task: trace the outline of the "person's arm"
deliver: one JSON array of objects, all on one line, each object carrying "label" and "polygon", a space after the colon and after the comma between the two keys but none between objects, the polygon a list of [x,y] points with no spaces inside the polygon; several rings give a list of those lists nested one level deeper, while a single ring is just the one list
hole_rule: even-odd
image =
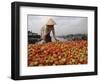
[{"label": "person's arm", "polygon": [[41,30],[41,39],[43,39],[44,29],[43,28],[45,27],[42,27]]},{"label": "person's arm", "polygon": [[53,36],[56,41],[58,41],[56,38],[55,33],[55,29],[53,28],[52,30]]}]

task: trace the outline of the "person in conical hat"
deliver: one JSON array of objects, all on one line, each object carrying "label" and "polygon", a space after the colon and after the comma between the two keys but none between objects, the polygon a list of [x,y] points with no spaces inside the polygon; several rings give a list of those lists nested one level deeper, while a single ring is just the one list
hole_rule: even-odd
[{"label": "person in conical hat", "polygon": [[55,21],[51,18],[49,18],[48,22],[47,20],[47,25],[56,25]]},{"label": "person in conical hat", "polygon": [[45,25],[41,28],[41,39],[43,39],[45,43],[53,41],[51,39],[50,33],[52,32],[53,34],[54,39],[57,41],[58,41],[55,36],[55,32],[54,25],[56,25],[56,22],[51,18],[49,18]]}]

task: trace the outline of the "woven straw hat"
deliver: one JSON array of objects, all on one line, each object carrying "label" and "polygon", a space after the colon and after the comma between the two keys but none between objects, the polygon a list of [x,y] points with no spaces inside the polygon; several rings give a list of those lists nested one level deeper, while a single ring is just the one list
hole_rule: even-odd
[{"label": "woven straw hat", "polygon": [[49,18],[46,24],[47,25],[55,25],[57,23],[51,18]]}]

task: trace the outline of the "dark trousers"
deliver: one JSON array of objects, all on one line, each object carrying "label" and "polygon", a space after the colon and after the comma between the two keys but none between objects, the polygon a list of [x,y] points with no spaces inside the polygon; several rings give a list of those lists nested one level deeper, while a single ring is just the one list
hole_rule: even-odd
[{"label": "dark trousers", "polygon": [[50,34],[46,34],[48,35],[45,35],[45,42],[48,43],[46,42],[51,42],[51,38]]}]

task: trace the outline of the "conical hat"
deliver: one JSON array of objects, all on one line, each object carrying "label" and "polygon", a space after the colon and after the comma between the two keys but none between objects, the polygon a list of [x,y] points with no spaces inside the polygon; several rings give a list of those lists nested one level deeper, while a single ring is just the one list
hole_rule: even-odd
[{"label": "conical hat", "polygon": [[51,18],[49,18],[46,24],[49,25],[55,25],[57,23]]}]

